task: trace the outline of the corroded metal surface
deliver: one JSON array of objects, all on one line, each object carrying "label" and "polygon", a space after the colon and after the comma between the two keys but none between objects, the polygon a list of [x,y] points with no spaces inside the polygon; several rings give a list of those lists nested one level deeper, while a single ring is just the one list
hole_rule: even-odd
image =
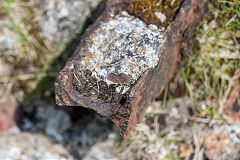
[{"label": "corroded metal surface", "polygon": [[92,97],[103,100],[108,103],[120,103],[122,97],[130,93],[130,88],[140,77],[142,73],[151,68],[153,68],[159,63],[158,53],[158,49],[162,47],[164,43],[163,32],[155,26],[153,24],[149,27],[139,19],[129,15],[127,12],[123,11],[115,15],[111,14],[107,22],[101,22],[97,29],[92,32],[87,42],[91,45],[86,50],[87,54],[80,54],[80,61],[73,65],[75,73],[74,74],[74,79],[73,83],[81,94],[87,97]]},{"label": "corroded metal surface", "polygon": [[193,38],[193,32],[206,11],[206,6],[207,0],[185,0],[182,5],[179,11],[174,15],[173,20],[168,26],[161,26],[153,24],[146,24],[140,19],[131,15],[124,10],[122,1],[108,0],[108,6],[104,12],[94,24],[89,27],[77,49],[70,60],[59,74],[55,83],[56,101],[58,105],[77,106],[82,106],[94,110],[100,114],[112,120],[119,129],[121,134],[126,137],[134,125],[141,122],[148,104],[160,95],[165,86],[173,76],[180,58],[180,51],[184,44],[187,37],[188,39],[186,42],[190,43]]}]

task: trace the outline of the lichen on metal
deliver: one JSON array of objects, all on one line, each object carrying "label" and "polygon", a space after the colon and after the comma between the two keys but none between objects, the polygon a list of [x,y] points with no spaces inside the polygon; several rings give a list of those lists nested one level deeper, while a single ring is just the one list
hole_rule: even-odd
[{"label": "lichen on metal", "polygon": [[[77,106],[82,106],[91,109],[104,116],[112,120],[120,131],[125,139],[136,124],[142,122],[146,108],[164,89],[166,84],[171,80],[181,59],[184,55],[181,58],[181,51],[192,50],[194,37],[194,31],[201,19],[207,11],[207,4],[208,0],[162,0],[164,6],[158,10],[152,9],[148,7],[148,2],[153,2],[153,8],[158,0],[108,0],[107,6],[103,13],[93,25],[89,27],[83,36],[81,42],[72,57],[58,75],[55,83],[56,101],[58,105]],[[142,12],[145,8],[149,8],[149,13],[145,15],[146,12]],[[145,7],[140,6],[141,2],[147,2]],[[160,21],[166,18],[166,22],[162,23]],[[177,6],[170,7],[173,3]],[[160,15],[157,18],[155,14]],[[161,30],[160,27],[166,27]]]},{"label": "lichen on metal", "polygon": [[164,28],[159,29],[158,27],[152,24],[148,25],[136,17],[129,15],[125,10],[115,15],[111,14],[110,19],[106,22],[101,22],[100,26],[94,32],[95,36],[88,40],[89,45],[87,55],[83,55],[80,60],[75,66],[74,83],[81,94],[110,102],[121,103],[122,98],[118,99],[118,97],[122,95],[126,96],[132,85],[139,79],[143,72],[151,68],[153,68],[159,63],[159,49],[164,45],[163,32]]}]

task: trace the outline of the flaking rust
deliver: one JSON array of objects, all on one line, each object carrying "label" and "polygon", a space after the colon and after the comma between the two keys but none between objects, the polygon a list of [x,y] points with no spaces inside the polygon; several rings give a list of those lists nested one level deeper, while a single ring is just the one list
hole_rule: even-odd
[{"label": "flaking rust", "polygon": [[[144,7],[139,7],[141,1],[137,0],[123,0],[125,1],[108,0],[106,9],[95,23],[86,31],[78,48],[57,77],[55,85],[56,101],[58,105],[77,106],[82,106],[94,110],[100,114],[112,120],[116,125],[125,139],[134,125],[141,122],[148,104],[157,97],[159,96],[165,86],[173,76],[180,58],[180,52],[183,46],[188,46],[184,43],[187,36],[187,42],[193,39],[193,32],[206,11],[206,6],[207,0],[198,0],[172,1],[166,0],[155,2],[150,5],[159,5],[152,11],[148,11],[145,17],[140,14],[139,8],[145,11]],[[150,16],[149,22],[146,17]],[[147,2],[142,5],[149,4]]]}]

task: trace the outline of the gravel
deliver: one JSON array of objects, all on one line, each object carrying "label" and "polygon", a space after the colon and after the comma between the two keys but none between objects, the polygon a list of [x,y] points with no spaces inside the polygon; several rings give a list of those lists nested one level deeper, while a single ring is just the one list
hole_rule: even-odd
[{"label": "gravel", "polygon": [[92,10],[97,7],[97,6],[101,0],[60,0],[62,1],[56,0],[38,0],[33,2],[36,7],[35,9],[39,16],[39,18],[38,16],[40,26],[43,36],[49,40],[54,44],[59,45],[63,44],[67,42],[73,38],[79,33],[82,26],[88,16],[90,16]]},{"label": "gravel", "polygon": [[5,160],[14,160],[18,159],[25,160],[48,160],[52,159],[65,160],[73,160],[73,157],[66,148],[64,148],[62,144],[57,144],[52,142],[46,137],[40,134],[34,134],[30,133],[22,132],[17,128],[12,128],[0,136],[0,159]]}]

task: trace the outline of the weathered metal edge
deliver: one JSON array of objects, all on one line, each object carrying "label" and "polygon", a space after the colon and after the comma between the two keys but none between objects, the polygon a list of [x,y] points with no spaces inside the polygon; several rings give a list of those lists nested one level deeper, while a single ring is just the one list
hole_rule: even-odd
[{"label": "weathered metal edge", "polygon": [[[180,59],[180,51],[184,43],[184,36],[193,33],[196,27],[206,11],[207,7],[207,0],[185,0],[175,19],[168,27],[165,34],[165,46],[159,53],[160,60],[158,65],[153,69],[146,71],[137,82],[132,89],[134,95],[127,106],[122,106],[119,104],[113,104],[105,103],[101,100],[98,100],[85,97],[80,94],[73,88],[71,76],[73,75],[73,64],[80,60],[78,55],[83,54],[88,45],[86,41],[82,41],[77,49],[64,68],[59,74],[55,83],[56,97],[56,101],[58,105],[77,106],[81,106],[92,109],[104,116],[112,120],[120,131],[121,135],[126,138],[132,128],[136,124],[141,122],[144,116],[145,111],[148,105],[157,97],[158,97],[163,90],[165,86],[172,78],[177,68],[177,65]],[[100,22],[108,20],[108,12],[115,9],[113,8],[120,2],[110,0],[107,4],[110,4],[96,22],[87,30],[82,39],[85,40],[91,36],[91,31],[98,27]]]}]

